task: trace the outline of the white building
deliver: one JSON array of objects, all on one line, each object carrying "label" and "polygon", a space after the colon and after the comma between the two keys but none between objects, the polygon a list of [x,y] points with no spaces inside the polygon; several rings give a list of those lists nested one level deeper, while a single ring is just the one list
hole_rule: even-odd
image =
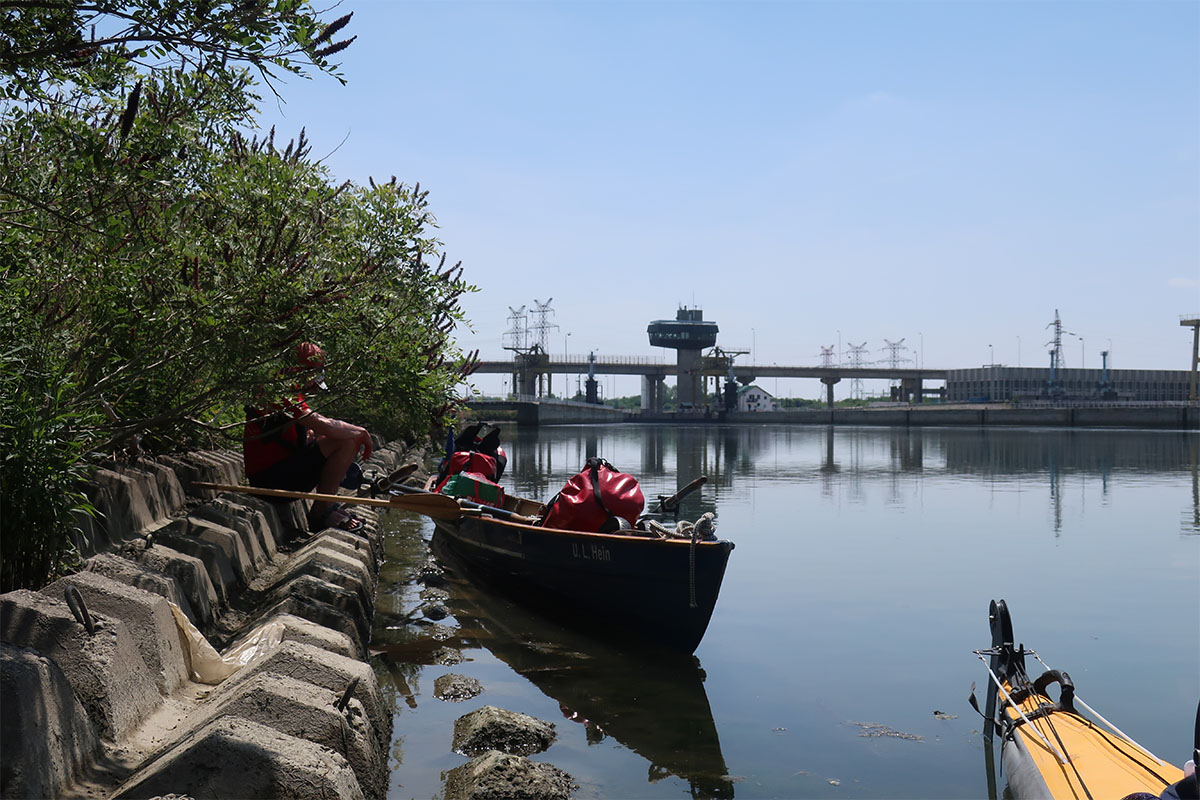
[{"label": "white building", "polygon": [[753,384],[739,388],[738,393],[737,412],[754,412],[777,411],[778,407],[771,394]]}]

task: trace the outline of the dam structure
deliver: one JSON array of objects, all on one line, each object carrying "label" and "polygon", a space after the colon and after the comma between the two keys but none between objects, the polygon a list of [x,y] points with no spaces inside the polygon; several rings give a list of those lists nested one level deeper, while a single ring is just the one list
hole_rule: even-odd
[{"label": "dam structure", "polygon": [[[650,345],[675,351],[674,364],[660,356],[569,355],[549,353],[542,344],[514,349],[513,359],[477,361],[474,373],[510,375],[513,389],[507,400],[471,401],[472,406],[504,410],[523,408],[530,419],[559,422],[578,417],[580,421],[597,421],[579,410],[586,405],[598,410],[608,403],[600,394],[598,375],[624,375],[641,377],[641,411],[627,416],[648,421],[666,416],[733,419],[750,410],[753,418],[768,410],[776,420],[787,414],[770,403],[759,409],[737,409],[738,395],[759,379],[817,379],[824,387],[826,414],[834,411],[834,386],[844,380],[881,379],[891,383],[891,406],[913,406],[913,410],[948,411],[948,406],[998,404],[1025,408],[1102,406],[1127,408],[1131,406],[1191,406],[1187,427],[1193,427],[1197,402],[1197,374],[1200,370],[1200,314],[1182,316],[1179,325],[1193,328],[1191,370],[1109,369],[1109,351],[1102,352],[1102,369],[1064,368],[1053,350],[1049,367],[1016,367],[995,363],[966,368],[932,369],[921,363],[914,367],[890,363],[832,363],[828,357],[821,365],[755,364],[737,360],[751,352],[717,346],[718,323],[704,318],[702,309],[679,306],[675,318],[654,320],[646,328]],[[676,378],[678,410],[665,412],[666,378]],[[570,396],[569,375],[586,376],[586,392],[579,388],[576,401],[560,399]],[[561,376],[563,390],[555,397],[552,376]],[[923,405],[932,395],[941,401],[936,410]],[[816,413],[814,408],[802,414],[806,419]],[[530,412],[529,406],[548,406]],[[937,419],[950,419],[943,412]]]},{"label": "dam structure", "polygon": [[[704,321],[702,309],[679,307],[675,320],[655,320],[648,325],[647,331],[650,345],[676,350],[677,399],[681,410],[689,410],[703,404],[703,376],[702,354],[704,350],[715,346],[719,330],[715,321]],[[642,408],[654,411],[661,411],[663,406],[663,377],[655,375],[643,375]]]}]

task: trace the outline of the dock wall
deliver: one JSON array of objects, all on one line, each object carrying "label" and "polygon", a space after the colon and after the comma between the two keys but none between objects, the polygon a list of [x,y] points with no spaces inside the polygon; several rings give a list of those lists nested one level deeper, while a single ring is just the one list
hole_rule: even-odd
[{"label": "dock wall", "polygon": [[1162,429],[1175,430],[1200,430],[1200,406],[1163,406],[1159,407],[1077,407],[1073,408],[939,407],[805,409],[792,411],[691,414],[666,413],[657,415],[641,414],[626,416],[626,421],[653,423],[700,424],[728,423],[737,424],[790,424],[911,427],[930,426],[981,426]]},{"label": "dock wall", "polygon": [[[302,502],[274,504],[247,495],[188,489],[192,481],[241,483],[241,455],[229,452],[205,452],[128,464],[110,464],[97,471],[86,492],[101,515],[80,518],[74,542],[85,561],[81,570],[36,591],[23,590],[0,595],[0,747],[4,754],[0,793],[5,798],[65,796],[146,797],[154,796],[383,798],[387,789],[387,760],[392,724],[375,675],[366,662],[382,546],[377,516],[370,510],[356,511],[369,521],[363,533],[308,529]],[[381,444],[365,469],[384,474],[412,455],[401,443]],[[229,666],[232,656],[249,640],[259,643],[249,664]]]},{"label": "dock wall", "polygon": [[533,426],[555,424],[604,423],[622,422],[627,415],[624,411],[606,406],[581,403],[559,403],[542,401],[519,403],[517,407],[517,424],[523,426]]}]

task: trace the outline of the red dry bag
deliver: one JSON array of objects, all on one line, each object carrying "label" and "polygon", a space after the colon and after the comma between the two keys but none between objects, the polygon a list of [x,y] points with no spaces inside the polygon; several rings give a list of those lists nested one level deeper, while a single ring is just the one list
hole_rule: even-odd
[{"label": "red dry bag", "polygon": [[584,470],[572,477],[549,503],[541,525],[545,527],[587,532],[612,531],[625,527],[618,520],[624,520],[632,528],[644,508],[644,497],[637,480],[630,475],[620,472],[602,458],[588,458]]},{"label": "red dry bag", "polygon": [[491,481],[496,480],[496,460],[491,456],[483,453],[471,451],[459,451],[453,453],[450,458],[443,466],[445,473],[437,485],[435,491],[440,491],[450,477],[456,474],[467,472],[475,473]]}]

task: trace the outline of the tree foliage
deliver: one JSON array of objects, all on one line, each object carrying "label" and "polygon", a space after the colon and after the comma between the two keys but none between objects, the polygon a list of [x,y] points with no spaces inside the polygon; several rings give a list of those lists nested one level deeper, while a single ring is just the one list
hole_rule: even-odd
[{"label": "tree foliage", "polygon": [[342,79],[329,58],[348,47],[356,37],[334,41],[350,21],[351,13],[324,24],[306,0],[237,0],[231,3],[214,0],[0,0],[0,71],[7,79],[7,93],[14,97],[45,97],[55,87],[71,82],[89,90],[109,91],[131,66],[147,71],[197,70],[228,80],[246,65],[268,80],[280,71],[304,76],[312,68]]},{"label": "tree foliage", "polygon": [[36,583],[66,558],[71,511],[86,506],[74,486],[84,465],[106,457],[203,443],[229,445],[239,438],[243,407],[258,391],[285,392],[291,348],[302,339],[319,342],[328,352],[327,379],[334,390],[320,408],[389,435],[424,431],[445,419],[454,385],[470,370],[450,339],[467,285],[459,265],[446,266],[425,191],[399,182],[339,183],[310,155],[303,131],[284,145],[272,131],[253,133],[255,75],[309,68],[334,71],[326,60],[348,15],[326,26],[303,3],[284,0],[222,4],[188,0],[72,3],[0,0],[0,82],[5,96],[0,117],[0,405],[0,447],[5,455],[0,516],[6,547],[1,589]]}]

